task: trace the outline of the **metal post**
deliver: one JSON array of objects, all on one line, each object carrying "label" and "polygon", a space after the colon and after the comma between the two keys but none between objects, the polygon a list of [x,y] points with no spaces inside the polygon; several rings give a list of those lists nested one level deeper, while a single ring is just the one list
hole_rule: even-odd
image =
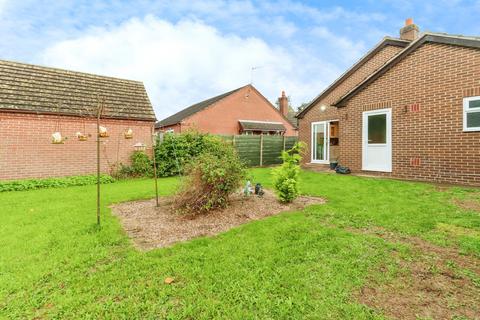
[{"label": "metal post", "polygon": [[232,135],[232,144],[235,148],[235,141],[236,143],[235,139],[235,135]]},{"label": "metal post", "polygon": [[286,147],[286,138],[284,134],[283,136],[283,151],[285,151]]},{"label": "metal post", "polygon": [[263,133],[261,133],[260,138],[260,166],[263,166]]},{"label": "metal post", "polygon": [[154,128],[154,124],[152,127],[152,151],[153,159],[154,173],[155,187],[156,203],[156,207],[159,207],[159,203],[158,186],[157,176],[156,157],[155,149],[156,145],[156,138]]}]

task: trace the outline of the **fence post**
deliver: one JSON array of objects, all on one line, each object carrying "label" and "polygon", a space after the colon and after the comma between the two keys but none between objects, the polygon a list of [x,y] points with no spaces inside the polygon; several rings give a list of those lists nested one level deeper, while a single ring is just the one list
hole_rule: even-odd
[{"label": "fence post", "polygon": [[232,144],[235,148],[235,135],[233,135],[232,140]]},{"label": "fence post", "polygon": [[284,134],[283,136],[283,151],[285,151],[286,147],[286,138]]},{"label": "fence post", "polygon": [[260,167],[263,166],[263,133],[261,133],[260,136]]}]

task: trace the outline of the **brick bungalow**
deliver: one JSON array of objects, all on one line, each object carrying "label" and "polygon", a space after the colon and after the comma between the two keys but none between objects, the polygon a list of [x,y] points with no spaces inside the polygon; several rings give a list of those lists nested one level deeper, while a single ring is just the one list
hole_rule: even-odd
[{"label": "brick bungalow", "polygon": [[308,154],[305,160],[305,165],[314,167],[325,166],[329,161],[338,159],[341,164],[350,167],[352,171],[415,180],[474,185],[480,185],[480,38],[434,33],[421,33],[409,18],[400,32],[400,39],[385,38],[365,56],[317,97],[297,115],[299,119],[299,139],[308,144]]},{"label": "brick bungalow", "polygon": [[[0,60],[0,179],[13,179],[90,174],[96,171],[96,121],[92,116],[92,111],[97,107],[98,97],[104,98],[106,107],[101,124],[107,131],[108,137],[102,138],[101,153],[101,166],[103,172],[108,172],[118,163],[128,163],[130,154],[135,150],[135,144],[150,146],[155,117],[152,107],[144,87],[141,82],[113,78]],[[58,131],[64,141],[60,144],[53,144],[52,135]]]},{"label": "brick bungalow", "polygon": [[157,131],[181,133],[186,130],[193,129],[214,134],[234,135],[241,134],[274,134],[290,136],[298,135],[295,125],[289,121],[294,121],[294,112],[288,107],[288,100],[284,92],[279,99],[279,110],[274,106],[253,86],[249,84],[245,86],[200,102],[188,107],[169,117],[158,122],[155,127]]}]

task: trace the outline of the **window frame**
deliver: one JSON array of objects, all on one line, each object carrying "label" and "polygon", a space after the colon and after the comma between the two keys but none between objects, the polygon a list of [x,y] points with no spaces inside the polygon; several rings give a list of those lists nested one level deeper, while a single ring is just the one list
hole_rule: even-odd
[{"label": "window frame", "polygon": [[467,114],[472,113],[480,113],[480,108],[472,109],[469,108],[469,105],[470,101],[480,100],[480,96],[475,96],[471,97],[467,97],[463,98],[463,131],[466,132],[471,132],[480,131],[480,126],[476,127],[467,127]]}]

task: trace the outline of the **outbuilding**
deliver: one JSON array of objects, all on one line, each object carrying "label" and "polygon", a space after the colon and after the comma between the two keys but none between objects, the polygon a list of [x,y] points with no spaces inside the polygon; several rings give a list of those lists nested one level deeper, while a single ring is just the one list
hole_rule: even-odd
[{"label": "outbuilding", "polygon": [[250,84],[194,104],[156,123],[156,130],[160,132],[165,132],[180,133],[189,130],[194,130],[207,133],[225,135],[236,135],[240,134],[253,135],[263,134],[270,135],[275,135],[296,136],[295,112],[289,106],[287,97],[284,91],[278,101],[279,105],[278,109],[264,97],[253,85]]},{"label": "outbuilding", "polygon": [[96,171],[96,125],[95,112],[101,100],[105,102],[105,108],[100,124],[106,130],[101,141],[101,168],[104,173],[111,173],[122,163],[127,163],[137,144],[151,148],[153,128],[156,118],[151,104],[143,84],[139,82],[14,62],[0,60],[0,179],[42,178],[46,177],[90,174]]}]

